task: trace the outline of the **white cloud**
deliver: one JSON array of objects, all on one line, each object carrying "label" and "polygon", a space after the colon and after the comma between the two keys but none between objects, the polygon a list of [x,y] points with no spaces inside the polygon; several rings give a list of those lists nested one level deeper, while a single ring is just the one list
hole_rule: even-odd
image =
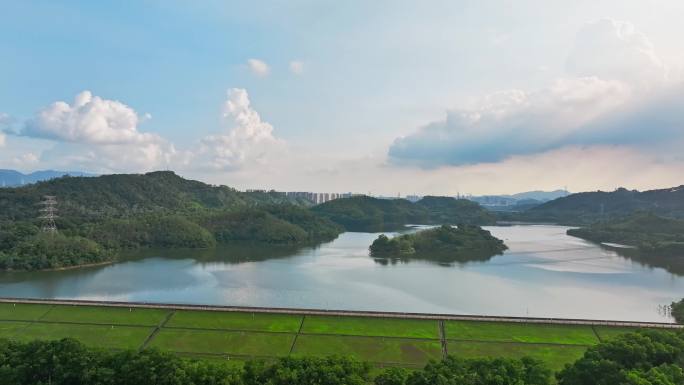
[{"label": "white cloud", "polygon": [[6,135],[4,133],[0,132],[0,147],[4,147],[6,144]]},{"label": "white cloud", "polygon": [[587,125],[600,116],[614,110],[629,98],[631,90],[618,82],[593,78],[559,79],[547,88],[532,92],[517,90],[501,91],[482,98],[473,105],[449,111],[445,120],[434,122],[421,128],[414,134],[395,140],[390,149],[390,158],[400,163],[413,163],[428,166],[447,164],[456,165],[500,161],[510,156],[542,152],[568,144],[581,144],[592,132],[586,132]]},{"label": "white cloud", "polygon": [[612,79],[648,87],[658,85],[666,79],[666,69],[663,62],[656,53],[652,42],[630,22],[607,19],[603,19],[586,24],[578,33],[573,47],[566,61],[566,68],[569,73],[578,76],[595,76],[605,79]]},{"label": "white cloud", "polygon": [[38,112],[31,120],[27,121],[20,133],[23,136],[47,139],[61,143],[40,155],[48,165],[58,163],[65,166],[78,167],[88,170],[102,172],[146,171],[169,165],[177,153],[173,145],[157,134],[140,132],[137,127],[140,122],[152,118],[148,113],[140,117],[134,109],[119,101],[109,100],[93,95],[90,91],[84,91],[76,95],[72,104],[61,101],[56,102]]},{"label": "white cloud", "polygon": [[414,164],[432,167],[443,165],[463,165],[487,162],[499,162],[513,156],[535,154],[562,148],[566,146],[619,145],[638,147],[649,151],[675,142],[684,143],[684,101],[684,86],[665,83],[665,67],[653,51],[651,42],[628,23],[608,20],[588,24],[578,33],[576,43],[568,59],[569,76],[558,79],[548,86],[535,91],[512,90],[497,92],[482,98],[471,106],[460,107],[447,112],[446,119],[428,124],[410,135],[396,139],[389,149],[390,160],[398,164]]},{"label": "white cloud", "polygon": [[248,94],[245,89],[234,88],[227,91],[227,98],[223,110],[223,117],[227,127],[227,132],[215,135],[208,136],[202,139],[200,148],[196,155],[202,164],[207,164],[214,169],[235,170],[247,164],[262,164],[276,151],[282,148],[284,143],[274,137],[272,125],[263,121],[257,112],[251,106]]},{"label": "white cloud", "polygon": [[270,72],[270,68],[268,64],[262,60],[256,59],[250,59],[247,61],[247,65],[250,71],[255,75],[259,77],[263,77],[268,76]]},{"label": "white cloud", "polygon": [[118,144],[149,143],[157,141],[161,138],[154,134],[140,132],[137,127],[140,119],[137,113],[130,107],[118,101],[104,99],[97,96],[93,96],[91,92],[86,90],[78,94],[71,105],[63,101],[56,102],[38,112],[34,118],[27,122],[21,133],[23,135],[69,142],[95,144]]},{"label": "white cloud", "polygon": [[302,61],[294,60],[296,61],[291,61],[289,64],[289,68],[290,72],[297,75],[301,75],[304,71],[304,64]]}]

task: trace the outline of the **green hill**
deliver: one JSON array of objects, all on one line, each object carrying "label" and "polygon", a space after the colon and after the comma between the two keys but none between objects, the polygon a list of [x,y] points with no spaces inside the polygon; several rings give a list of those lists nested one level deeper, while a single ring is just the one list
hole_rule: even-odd
[{"label": "green hill", "polygon": [[400,235],[390,239],[382,234],[375,240],[369,248],[372,257],[383,258],[414,259],[423,259],[447,263],[456,262],[464,262],[478,260],[487,260],[495,255],[502,254],[507,248],[503,241],[491,235],[491,233],[475,225],[461,225],[454,227],[447,225],[408,234]]},{"label": "green hill", "polygon": [[587,227],[567,230],[567,234],[595,242],[602,243],[614,243],[636,247],[641,252],[666,255],[674,254],[684,258],[684,221],[668,218],[659,217],[651,213],[643,213],[634,214],[624,218],[607,221],[598,222]]},{"label": "green hill", "polygon": [[366,196],[357,196],[352,198],[339,199],[327,202],[312,208],[314,212],[343,226],[349,231],[362,231],[377,232],[398,229],[407,224],[456,224],[461,223],[482,225],[495,223],[493,215],[474,202],[466,200],[447,197],[426,197],[416,203],[401,199],[379,199]]},{"label": "green hill", "polygon": [[[64,177],[23,187],[0,189],[0,269],[16,269],[27,270],[57,268],[113,261],[121,250],[145,247],[182,247],[201,248],[212,247],[219,243],[245,242],[294,245],[313,244],[333,239],[343,230],[340,226],[313,213],[300,202],[289,199],[281,193],[244,193],[225,186],[213,186],[201,182],[184,179],[171,172],[155,172],[141,175],[109,175],[97,177]],[[58,235],[46,235],[40,231],[40,202],[45,195],[55,195],[58,202]]]},{"label": "green hill", "polygon": [[530,221],[543,221],[570,224],[589,224],[599,220],[605,220],[622,217],[638,211],[649,211],[660,216],[676,218],[684,218],[684,185],[679,187],[645,191],[628,190],[623,188],[610,192],[601,191],[577,193],[536,206],[512,219]]},{"label": "green hill", "polygon": [[612,243],[622,245],[631,246],[631,248],[618,247],[614,248],[621,254],[652,266],[663,267],[674,273],[684,274],[684,220],[660,217],[651,213],[639,212],[629,216],[608,221],[598,222],[586,227],[567,230],[568,235],[574,236],[598,243]]}]

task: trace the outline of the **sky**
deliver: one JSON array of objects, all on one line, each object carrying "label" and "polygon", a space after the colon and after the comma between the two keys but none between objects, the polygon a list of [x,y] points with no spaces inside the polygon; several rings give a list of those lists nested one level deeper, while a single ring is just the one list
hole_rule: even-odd
[{"label": "sky", "polygon": [[96,173],[138,173],[156,170],[173,170],[185,177],[243,189],[258,188],[288,191],[357,192],[388,195],[427,194],[497,194],[565,188],[571,191],[665,188],[684,184],[684,22],[684,2],[677,0],[582,0],[555,3],[543,0],[357,1],[127,1],[108,2],[76,1],[0,1],[0,167],[28,172],[43,169],[75,170]]}]

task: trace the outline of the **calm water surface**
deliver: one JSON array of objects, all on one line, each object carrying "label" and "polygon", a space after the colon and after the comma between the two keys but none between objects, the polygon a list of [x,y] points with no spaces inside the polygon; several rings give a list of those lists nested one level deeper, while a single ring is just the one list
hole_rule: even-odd
[{"label": "calm water surface", "polygon": [[297,250],[252,248],[219,248],[215,250],[178,250],[150,251],[114,265],[63,271],[0,274],[0,297],[76,298],[81,299],[340,309],[556,317],[652,321],[672,321],[657,305],[667,304],[684,296],[684,277],[671,274],[663,269],[645,267],[585,241],[565,235],[566,227],[556,226],[521,225],[506,227],[487,227],[494,235],[504,240],[510,249],[504,254],[485,261],[446,266],[424,261],[381,263],[368,256],[367,248],[378,235],[369,233],[345,233],[334,241],[317,247]]}]

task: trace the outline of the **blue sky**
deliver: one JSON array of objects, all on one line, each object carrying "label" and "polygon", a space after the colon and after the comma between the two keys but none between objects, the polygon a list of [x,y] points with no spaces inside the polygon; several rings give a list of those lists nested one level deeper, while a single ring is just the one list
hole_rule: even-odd
[{"label": "blue sky", "polygon": [[[20,169],[63,168],[99,172],[140,172],[168,167],[186,176],[243,188],[331,191],[369,191],[377,193],[502,193],[567,186],[575,191],[619,186],[647,188],[682,184],[682,159],[676,145],[682,144],[681,77],[684,55],[683,28],[678,18],[684,11],[681,1],[563,1],[495,1],[253,1],[117,1],[0,1],[3,17],[0,26],[0,124],[0,167]],[[593,172],[598,164],[607,171],[599,177]],[[634,174],[636,165],[649,173]]]}]

